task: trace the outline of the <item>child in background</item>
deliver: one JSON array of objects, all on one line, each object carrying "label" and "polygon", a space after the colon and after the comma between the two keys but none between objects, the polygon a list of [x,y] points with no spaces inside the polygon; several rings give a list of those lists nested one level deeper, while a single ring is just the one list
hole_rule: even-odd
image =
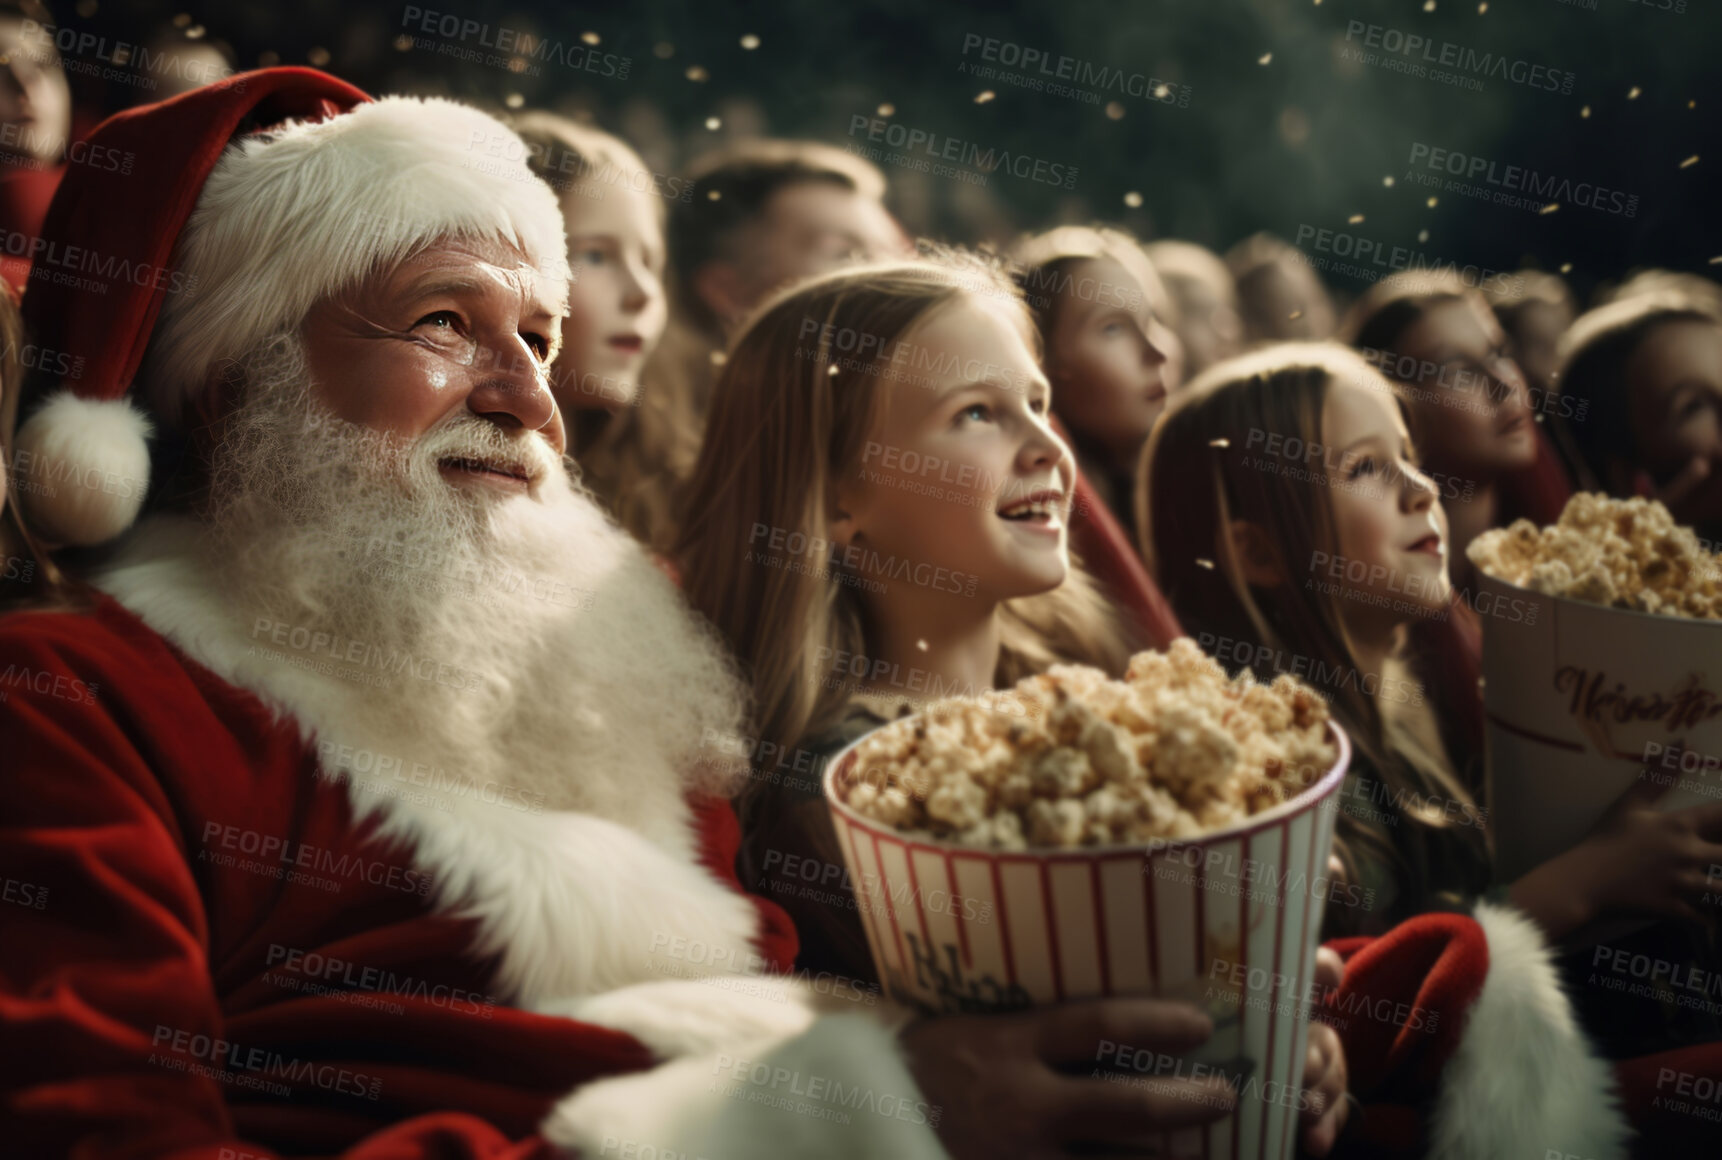
[{"label": "child in background", "polygon": [[1044,353],[1045,372],[1057,397],[1057,417],[1068,432],[1084,476],[1133,539],[1132,483],[1143,445],[1182,377],[1183,350],[1168,321],[1175,309],[1162,281],[1134,239],[1118,230],[1061,226],[1020,242],[1013,255],[1019,283],[1033,312]]},{"label": "child in background", "polygon": [[1513,358],[1530,386],[1544,394],[1553,390],[1560,340],[1577,315],[1576,301],[1570,288],[1561,276],[1527,269],[1489,280],[1479,287],[1500,324],[1507,333]]},{"label": "child in background", "polygon": [[1347,315],[1344,337],[1395,384],[1427,473],[1438,482],[1452,532],[1449,566],[1453,582],[1468,592],[1475,589],[1474,571],[1465,551],[1479,533],[1524,517],[1540,525],[1555,522],[1572,492],[1551,442],[1539,433],[1537,418],[1562,400],[1531,391],[1508,349],[1509,340],[1480,291],[1467,287],[1456,274],[1418,271],[1395,275],[1372,287]]},{"label": "child in background", "polygon": [[1567,428],[1581,456],[1581,485],[1624,497],[1638,495],[1656,498],[1668,506],[1678,522],[1692,527],[1714,546],[1722,541],[1722,318],[1705,299],[1677,290],[1664,290],[1612,302],[1578,318],[1562,346],[1561,390],[1588,407],[1583,421],[1568,421]]},{"label": "child in background", "polygon": [[1242,240],[1229,250],[1225,259],[1234,279],[1244,325],[1246,344],[1301,340],[1326,340],[1334,335],[1338,316],[1328,291],[1303,253],[1292,245],[1270,234],[1260,233]]},{"label": "child in background", "polygon": [[1164,281],[1175,303],[1177,320],[1175,328],[1185,354],[1184,377],[1191,378],[1213,364],[1243,352],[1244,334],[1236,287],[1224,261],[1212,251],[1193,242],[1163,238],[1143,245],[1143,250]]},{"label": "child in background", "polygon": [[[763,300],[796,281],[856,263],[911,257],[914,245],[884,205],[886,182],[878,168],[863,158],[819,142],[775,139],[744,140],[695,159],[680,179],[689,194],[671,199],[668,225],[671,313],[670,327],[649,368],[654,404],[642,415],[662,484],[673,491],[688,475],[699,453],[711,394],[728,345]],[[665,519],[650,545],[665,552],[674,538],[674,519]]]},{"label": "child in background", "polygon": [[[1450,609],[1449,529],[1434,483],[1422,473],[1390,384],[1356,354],[1330,344],[1296,344],[1263,350],[1215,368],[1180,394],[1150,442],[1145,461],[1145,553],[1181,621],[1198,639],[1219,642],[1265,678],[1295,663],[1330,700],[1332,711],[1353,742],[1353,761],[1337,825],[1347,875],[1375,895],[1373,907],[1329,907],[1328,933],[1377,933],[1428,910],[1467,908],[1490,887],[1490,857],[1475,785],[1459,777],[1415,685],[1398,678],[1406,628]],[[1510,884],[1494,888],[1558,940],[1603,916],[1690,916],[1704,888],[1704,868],[1722,856],[1722,828],[1712,808],[1656,814],[1640,800],[1623,800],[1590,838]],[[1295,439],[1332,450],[1316,471],[1281,471],[1271,449]]]},{"label": "child in background", "polygon": [[[674,554],[691,604],[713,622],[740,658],[754,689],[761,753],[780,754],[777,770],[758,771],[738,806],[744,827],[743,879],[757,891],[767,870],[792,855],[843,866],[819,783],[824,762],[846,744],[922,701],[1004,686],[1059,661],[1084,661],[1119,675],[1134,649],[1116,614],[1069,555],[1066,531],[1075,470],[1068,448],[1047,423],[1051,392],[1039,368],[1036,329],[1010,281],[977,258],[943,254],[925,262],[864,266],[808,281],[771,303],[736,342],[714,393],[708,437],[688,487],[687,517]],[[790,911],[803,938],[802,966],[870,978],[873,970],[858,914],[846,905],[772,894]]]},{"label": "child in background", "polygon": [[669,518],[669,495],[658,466],[654,434],[658,403],[641,383],[643,368],[665,332],[667,308],[663,283],[665,198],[675,187],[664,187],[626,143],[608,133],[543,111],[519,116],[513,127],[529,149],[529,165],[560,197],[574,277],[569,289],[569,315],[563,319],[561,351],[551,371],[552,390],[567,424],[570,452],[580,465],[582,480],[626,529],[649,545]]}]

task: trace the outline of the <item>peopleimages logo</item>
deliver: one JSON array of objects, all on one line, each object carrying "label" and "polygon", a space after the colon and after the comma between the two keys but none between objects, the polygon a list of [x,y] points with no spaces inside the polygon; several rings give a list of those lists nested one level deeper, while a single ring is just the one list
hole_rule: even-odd
[{"label": "peopleimages logo", "polygon": [[927,160],[914,159],[922,168],[936,161],[970,166],[983,173],[1006,172],[1019,178],[1074,190],[1077,167],[989,147],[920,128],[914,128],[878,117],[856,114],[850,117],[849,132],[850,137],[863,136],[868,140],[910,153],[921,151]]},{"label": "peopleimages logo", "polygon": [[[1407,64],[1413,57],[1423,64],[1416,67],[1416,74],[1477,90],[1483,87],[1476,77],[1492,77],[1566,95],[1571,95],[1576,78],[1574,73],[1474,49],[1447,41],[1438,41],[1422,35],[1352,19],[1348,21],[1345,39],[1348,43],[1361,40],[1362,47],[1400,56]],[[1468,78],[1441,73],[1440,69],[1455,69],[1472,75]],[[1364,63],[1377,63],[1372,54]],[[1426,66],[1437,66],[1431,73]]]},{"label": "peopleimages logo", "polygon": [[[1036,91],[1077,98],[1096,105],[1104,94],[1126,95],[1187,108],[1191,93],[1189,86],[1088,61],[970,32],[963,35],[962,54],[965,58],[977,51],[985,66],[965,60],[958,70],[980,79],[999,79]],[[994,66],[1023,69],[1023,74],[1000,73]],[[1070,86],[1057,83],[1065,81],[1074,82]],[[1025,75],[1032,69],[1038,76]]]},{"label": "peopleimages logo", "polygon": [[[1502,165],[1493,159],[1415,142],[1410,149],[1408,180],[1427,186],[1437,186],[1464,195],[1545,211],[1549,205],[1569,204],[1630,218],[1636,215],[1640,196],[1606,188],[1592,182],[1574,182],[1568,177],[1543,174],[1532,168],[1515,165]],[[1443,172],[1466,180],[1445,182],[1429,174]],[[1472,184],[1480,178],[1485,185],[1498,187],[1494,191]],[[1514,195],[1521,192],[1529,196],[1521,198]],[[1420,165],[1427,173],[1416,172]]]}]

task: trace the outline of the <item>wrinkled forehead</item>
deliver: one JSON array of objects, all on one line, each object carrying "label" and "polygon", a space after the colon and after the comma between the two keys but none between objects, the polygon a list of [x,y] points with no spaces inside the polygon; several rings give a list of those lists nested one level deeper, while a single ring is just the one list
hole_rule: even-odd
[{"label": "wrinkled forehead", "polygon": [[354,297],[372,301],[420,297],[436,291],[466,291],[483,294],[501,294],[520,299],[524,314],[564,316],[568,308],[568,280],[534,265],[519,247],[501,238],[441,238],[419,247],[396,264],[374,271],[350,292]]}]

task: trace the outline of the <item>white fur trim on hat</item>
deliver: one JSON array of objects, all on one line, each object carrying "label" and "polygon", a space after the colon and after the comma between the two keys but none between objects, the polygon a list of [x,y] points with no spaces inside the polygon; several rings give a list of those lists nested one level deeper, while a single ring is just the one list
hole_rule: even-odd
[{"label": "white fur trim on hat", "polygon": [[1618,1160],[1626,1155],[1630,1129],[1619,1108],[1610,1065],[1593,1052],[1570,1007],[1539,929],[1515,910],[1481,904],[1474,915],[1487,937],[1489,964],[1483,987],[1470,1008],[1460,1044],[1444,1069],[1429,1153],[1432,1160],[1469,1160],[1476,1157],[1532,1157],[1579,1155],[1591,1160]]},{"label": "white fur trim on hat", "polygon": [[17,431],[13,476],[22,510],[32,528],[53,544],[91,546],[119,536],[136,519],[147,492],[150,463],[147,441],[153,432],[149,419],[126,399],[91,400],[64,389],[50,396]]},{"label": "white fur trim on hat", "polygon": [[387,97],[320,122],[296,122],[235,142],[218,161],[176,246],[173,265],[185,278],[165,299],[140,380],[153,413],[167,423],[180,423],[184,405],[221,360],[239,358],[271,334],[296,329],[315,303],[435,240],[452,237],[506,240],[547,277],[565,283],[569,276],[562,216],[556,195],[526,166],[527,149],[507,126],[479,110],[440,98]]}]

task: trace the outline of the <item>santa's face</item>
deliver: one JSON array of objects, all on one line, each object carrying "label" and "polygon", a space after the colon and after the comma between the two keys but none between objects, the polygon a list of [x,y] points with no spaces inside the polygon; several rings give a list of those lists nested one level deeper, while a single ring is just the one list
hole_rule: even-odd
[{"label": "santa's face", "polygon": [[459,489],[504,496],[534,494],[543,483],[544,464],[563,455],[565,432],[546,377],[566,300],[566,286],[538,272],[514,247],[495,241],[447,240],[313,308],[300,330],[317,400],[339,418],[411,443],[463,411],[514,435],[541,439],[551,454],[487,454],[483,458],[447,457],[437,464],[442,480]]}]

